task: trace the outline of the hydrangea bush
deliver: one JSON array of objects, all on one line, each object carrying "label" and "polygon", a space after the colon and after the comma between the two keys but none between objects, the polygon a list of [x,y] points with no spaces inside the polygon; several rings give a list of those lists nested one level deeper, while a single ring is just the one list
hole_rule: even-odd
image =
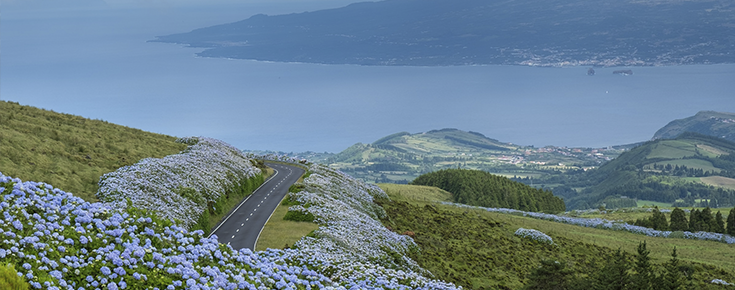
[{"label": "hydrangea bush", "polygon": [[[292,209],[313,213],[321,227],[311,235],[297,242],[292,249],[255,252],[245,249],[237,251],[226,245],[218,243],[216,235],[208,239],[201,230],[189,232],[185,227],[171,223],[170,216],[177,216],[179,208],[162,205],[142,210],[133,206],[123,207],[113,203],[90,203],[44,183],[26,182],[0,175],[0,209],[3,218],[0,222],[0,262],[13,264],[34,289],[153,289],[368,289],[458,289],[452,284],[427,278],[428,273],[404,255],[408,251],[419,250],[412,239],[386,230],[377,219],[386,213],[371,201],[375,198],[388,198],[378,187],[365,184],[339,172],[321,166],[310,164],[312,175],[305,180],[306,190],[292,195],[303,204]],[[144,200],[149,193],[129,189],[129,200]],[[124,178],[147,178],[133,173]]]},{"label": "hydrangea bush", "polygon": [[225,193],[239,186],[242,181],[260,174],[260,172],[241,151],[222,141],[203,137],[182,138],[176,141],[190,146],[179,154],[170,155],[163,158],[148,158],[132,165],[123,167],[113,172],[103,175],[100,179],[97,197],[112,207],[127,208],[129,201],[137,208],[155,212],[164,218],[180,221],[180,226],[189,229],[196,223],[198,218]]},{"label": "hydrangea bush", "polygon": [[402,288],[453,289],[457,287],[452,284],[427,278],[432,274],[423,269],[414,261],[405,255],[410,251],[419,251],[418,247],[410,237],[392,232],[383,226],[379,219],[386,216],[384,209],[375,203],[374,199],[388,199],[387,194],[377,186],[367,184],[341,172],[320,164],[314,164],[291,158],[272,155],[275,157],[263,156],[257,158],[308,165],[311,173],[304,181],[305,189],[296,193],[291,193],[289,198],[302,204],[293,206],[289,210],[312,214],[320,227],[311,235],[300,240],[294,244],[294,248],[299,250],[298,254],[307,257],[322,257],[330,262],[323,269],[331,274],[330,278],[336,281],[349,281],[348,287],[369,288],[376,284],[381,288]]},{"label": "hydrangea bush", "polygon": [[286,256],[295,256],[294,250],[282,251],[276,250],[254,253],[247,249],[236,251],[229,246],[217,243],[216,235],[207,239],[202,231],[189,232],[185,229],[155,217],[138,214],[134,210],[122,211],[101,203],[90,203],[44,183],[24,182],[0,174],[0,209],[4,218],[0,221],[0,262],[15,264],[18,271],[35,289],[312,289],[340,287],[323,274],[314,270],[322,261],[290,260]]},{"label": "hydrangea bush", "polygon": [[534,229],[530,229],[520,228],[514,233],[517,236],[537,241],[543,243],[552,245],[554,244],[552,238],[544,233],[540,231]]},{"label": "hydrangea bush", "polygon": [[681,237],[688,239],[695,239],[716,241],[731,244],[735,244],[735,237],[724,234],[708,232],[691,232],[687,231],[683,232],[661,231],[639,226],[631,225],[622,221],[613,221],[597,218],[583,218],[564,216],[535,212],[527,212],[513,209],[501,208],[487,208],[447,202],[441,202],[444,204],[467,208],[479,209],[494,212],[519,215],[540,219],[580,226],[623,231],[654,237],[678,238]]}]

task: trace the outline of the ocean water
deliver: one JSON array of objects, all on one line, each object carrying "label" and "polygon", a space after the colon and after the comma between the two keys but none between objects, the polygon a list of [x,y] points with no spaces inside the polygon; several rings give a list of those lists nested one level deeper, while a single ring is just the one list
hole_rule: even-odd
[{"label": "ocean water", "polygon": [[338,152],[357,142],[370,143],[386,135],[403,131],[414,133],[443,128],[454,128],[479,132],[504,142],[540,146],[601,147],[649,140],[657,130],[672,120],[691,116],[702,110],[735,112],[735,64],[656,67],[633,67],[631,76],[612,75],[612,71],[622,68],[596,68],[596,76],[586,76],[587,67],[546,68],[511,66],[414,67],[388,67],[264,62],[194,57],[201,49],[183,47],[175,44],[149,43],[155,36],[188,31],[201,27],[240,20],[258,13],[276,14],[335,7],[348,2],[327,1],[304,4],[260,4],[228,6],[57,11],[4,11],[0,23],[0,99],[175,136],[206,136],[221,139],[241,149],[260,150]]}]

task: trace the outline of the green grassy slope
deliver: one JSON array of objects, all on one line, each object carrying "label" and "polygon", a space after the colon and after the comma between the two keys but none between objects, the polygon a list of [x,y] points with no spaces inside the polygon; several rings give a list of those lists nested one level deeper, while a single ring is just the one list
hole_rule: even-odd
[{"label": "green grassy slope", "polygon": [[49,111],[0,100],[0,168],[0,172],[8,176],[48,183],[90,201],[94,201],[99,178],[102,174],[113,171],[120,167],[133,164],[141,159],[149,157],[160,157],[177,153],[186,148],[185,144],[175,143],[175,137],[151,133],[98,120],[92,120],[77,116]]},{"label": "green grassy slope", "polygon": [[[659,265],[668,260],[672,249],[676,246],[679,257],[686,267],[697,270],[691,277],[692,289],[721,289],[708,283],[714,279],[722,279],[729,282],[735,278],[735,246],[709,241],[678,239],[654,238],[627,232],[589,228],[508,214],[497,213],[438,204],[431,201],[432,195],[444,200],[448,197],[428,191],[424,195],[420,194],[422,188],[412,188],[408,185],[398,190],[388,187],[384,188],[393,201],[381,203],[389,215],[383,223],[397,233],[411,234],[422,250],[410,256],[423,267],[435,274],[437,278],[453,282],[471,289],[519,289],[528,282],[528,275],[543,259],[553,259],[565,262],[574,272],[573,277],[579,281],[591,281],[590,276],[595,274],[615,250],[620,248],[632,257],[639,242],[646,241],[654,264]],[[549,235],[556,245],[549,245],[521,238],[513,234],[518,228],[537,229]]]},{"label": "green grassy slope", "polygon": [[[735,193],[728,185],[735,181],[735,143],[723,139],[687,132],[674,139],[661,139],[647,142],[626,152],[595,170],[551,178],[533,180],[538,184],[555,184],[575,188],[578,194],[564,194],[569,209],[597,207],[607,198],[618,196],[663,202],[671,204],[679,200],[679,206],[694,206],[694,199],[715,199],[717,204],[708,205],[715,207],[721,206],[726,207],[735,205]],[[555,193],[560,193],[555,189]]]},{"label": "green grassy slope", "polygon": [[735,142],[735,114],[725,112],[701,111],[695,115],[687,118],[675,120],[658,130],[654,135],[653,139],[671,139],[676,137],[685,132],[694,132],[705,135],[713,136]]}]

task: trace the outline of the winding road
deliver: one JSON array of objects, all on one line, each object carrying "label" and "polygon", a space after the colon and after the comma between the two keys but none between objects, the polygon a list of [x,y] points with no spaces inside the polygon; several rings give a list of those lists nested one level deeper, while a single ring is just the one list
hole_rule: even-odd
[{"label": "winding road", "polygon": [[250,195],[244,200],[227,216],[223,220],[211,233],[217,235],[219,243],[229,244],[233,249],[238,250],[244,248],[248,248],[254,251],[260,234],[263,228],[288,191],[289,187],[299,179],[306,170],[295,166],[286,165],[278,163],[266,163],[266,165],[274,169],[276,173],[272,176]]}]

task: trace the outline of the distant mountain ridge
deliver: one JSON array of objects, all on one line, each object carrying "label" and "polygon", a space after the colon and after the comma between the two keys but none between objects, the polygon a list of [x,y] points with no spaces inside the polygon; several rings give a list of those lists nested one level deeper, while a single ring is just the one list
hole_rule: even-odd
[{"label": "distant mountain ridge", "polygon": [[389,0],[385,1],[355,3],[341,8],[274,16],[256,15],[238,22],[197,29],[190,32],[156,37],[154,41],[185,44],[194,47],[207,48],[199,56],[287,62],[338,64],[433,66],[440,65],[507,64],[542,66],[587,65],[596,66],[611,66],[734,63],[735,57],[731,52],[735,44],[735,26],[730,25],[735,19],[735,3],[728,1],[696,0],[680,1],[630,0],[613,1],[599,0],[527,0],[505,1],[470,0]]},{"label": "distant mountain ridge", "polygon": [[678,119],[671,122],[657,131],[654,135],[652,139],[672,139],[686,132],[693,132],[701,134],[720,138],[735,142],[735,113],[708,111],[699,111],[696,115],[682,119]]}]

